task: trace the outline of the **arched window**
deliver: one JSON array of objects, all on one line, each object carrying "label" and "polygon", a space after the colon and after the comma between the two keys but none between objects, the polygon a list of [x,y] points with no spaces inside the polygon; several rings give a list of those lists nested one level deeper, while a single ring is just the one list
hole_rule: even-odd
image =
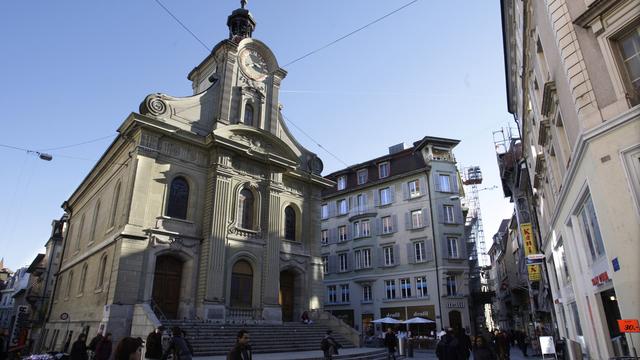
[{"label": "arched window", "polygon": [[248,308],[252,307],[252,298],[253,276],[252,266],[246,260],[239,260],[234,265],[232,269],[230,304],[233,307],[241,307]]},{"label": "arched window", "polygon": [[63,276],[62,274],[58,276],[57,281],[57,290],[55,294],[54,295],[55,300],[59,300],[62,292],[63,284]]},{"label": "arched window", "polygon": [[111,227],[115,225],[115,220],[118,206],[119,198],[121,187],[121,183],[119,180],[115,187],[113,198],[112,207],[108,226]]},{"label": "arched window", "polygon": [[253,126],[254,120],[254,110],[252,105],[248,103],[245,104],[244,117],[244,124],[248,126]]},{"label": "arched window", "polygon": [[295,241],[296,239],[296,215],[295,211],[291,206],[287,206],[284,211],[285,215],[285,239]]},{"label": "arched window", "polygon": [[91,230],[89,241],[90,242],[94,242],[96,233],[98,218],[99,220],[99,214],[101,202],[98,200],[96,205],[95,208],[92,221]]},{"label": "arched window", "polygon": [[78,286],[78,294],[81,295],[83,294],[85,286],[87,273],[88,269],[88,265],[85,263],[83,266],[80,277],[80,280]]},{"label": "arched window", "polygon": [[79,227],[77,229],[76,240],[75,247],[75,251],[79,251],[80,250],[80,246],[81,240],[83,234],[84,228],[85,219],[85,215],[83,214],[81,218]]},{"label": "arched window", "polygon": [[168,204],[167,211],[167,216],[186,220],[187,216],[189,193],[189,186],[186,180],[182,177],[176,177],[171,183],[170,188]]},{"label": "arched window", "polygon": [[71,291],[73,279],[73,271],[70,271],[67,282],[67,286],[65,292],[65,298],[69,298]]},{"label": "arched window", "polygon": [[239,219],[238,223],[241,228],[248,229],[253,229],[254,205],[254,196],[251,190],[245,188],[241,190],[239,195],[238,208],[238,215]]},{"label": "arched window", "polygon": [[107,264],[107,256],[105,253],[101,258],[98,270],[98,276],[96,284],[96,289],[99,289],[103,287],[104,283]]}]

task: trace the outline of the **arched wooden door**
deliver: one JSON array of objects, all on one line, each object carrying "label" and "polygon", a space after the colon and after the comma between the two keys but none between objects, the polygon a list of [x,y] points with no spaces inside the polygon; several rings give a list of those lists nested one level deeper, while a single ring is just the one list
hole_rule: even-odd
[{"label": "arched wooden door", "polygon": [[250,264],[244,260],[240,260],[233,265],[232,272],[230,295],[230,306],[240,308],[252,308],[253,288],[253,272]]},{"label": "arched wooden door", "polygon": [[165,316],[169,319],[177,319],[180,297],[182,270],[183,262],[179,259],[170,255],[157,256],[155,269],[152,296],[153,300]]},{"label": "arched wooden door", "polygon": [[280,281],[279,302],[281,306],[282,312],[282,321],[286,322],[290,322],[294,321],[294,306],[295,274],[289,271],[284,271],[280,273]]}]

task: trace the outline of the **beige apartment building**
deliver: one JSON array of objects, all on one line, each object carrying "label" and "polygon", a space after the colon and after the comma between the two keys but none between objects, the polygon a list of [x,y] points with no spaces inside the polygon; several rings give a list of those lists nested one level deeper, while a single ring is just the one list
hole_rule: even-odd
[{"label": "beige apartment building", "polygon": [[571,342],[572,358],[579,358],[579,351],[597,360],[633,353],[631,340],[640,351],[640,334],[620,333],[617,319],[640,319],[640,265],[637,261],[640,249],[640,2],[632,0],[502,0],[508,108],[518,123],[523,153],[528,171],[528,180],[533,188],[533,201],[538,216],[540,235],[537,246],[545,256],[559,334]]},{"label": "beige apartment building", "polygon": [[430,331],[450,326],[470,329],[468,287],[469,270],[464,218],[460,200],[461,186],[453,150],[460,141],[427,136],[406,149],[403,144],[391,147],[388,154],[335,172],[325,177],[337,185],[322,192],[320,240],[324,274],[325,309],[355,328],[366,333],[373,328],[372,320],[387,317],[404,320],[418,316],[434,321],[425,327]]},{"label": "beige apartment building", "polygon": [[319,230],[321,190],[333,183],[320,176],[323,165],[317,156],[304,148],[292,137],[283,120],[278,98],[281,82],[287,74],[267,45],[251,37],[256,22],[244,5],[228,16],[229,38],[218,43],[207,57],[189,73],[194,95],[180,98],[162,94],[146,96],[138,112],[130,113],[118,130],[118,136],[64,205],[69,226],[43,348],[58,349],[66,338],[84,332],[91,337],[99,330],[111,331],[116,339],[126,335],[144,336],[163,319],[199,319],[217,322],[281,323],[298,319],[302,311],[322,307],[323,293]]}]

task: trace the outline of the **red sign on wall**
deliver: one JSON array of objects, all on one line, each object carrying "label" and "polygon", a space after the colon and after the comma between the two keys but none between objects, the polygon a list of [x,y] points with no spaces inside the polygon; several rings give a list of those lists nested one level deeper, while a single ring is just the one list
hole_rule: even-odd
[{"label": "red sign on wall", "polygon": [[619,327],[620,332],[625,333],[640,333],[640,325],[638,320],[636,319],[627,319],[625,320],[617,320]]}]

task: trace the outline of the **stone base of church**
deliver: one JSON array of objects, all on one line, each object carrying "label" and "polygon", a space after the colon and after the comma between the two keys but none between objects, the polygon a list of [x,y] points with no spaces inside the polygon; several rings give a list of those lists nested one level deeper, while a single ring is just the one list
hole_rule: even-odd
[{"label": "stone base of church", "polygon": [[282,310],[280,305],[264,305],[262,313],[263,320],[265,324],[282,324]]},{"label": "stone base of church", "polygon": [[203,319],[206,321],[221,322],[225,322],[225,313],[226,308],[224,304],[203,304]]}]

